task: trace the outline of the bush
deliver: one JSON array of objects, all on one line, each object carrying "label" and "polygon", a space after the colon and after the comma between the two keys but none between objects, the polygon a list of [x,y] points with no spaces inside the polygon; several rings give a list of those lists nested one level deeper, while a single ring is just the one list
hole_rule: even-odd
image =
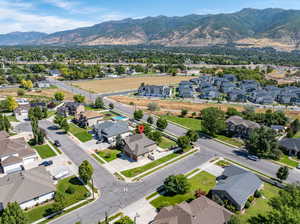
[{"label": "bush", "polygon": [[256,198],[260,198],[262,195],[262,193],[258,190],[256,190],[254,194],[255,199]]},{"label": "bush", "polygon": [[75,188],[73,186],[69,186],[66,190],[66,193],[70,194],[74,194],[75,192]]},{"label": "bush", "polygon": [[166,192],[167,193],[171,195],[180,194],[184,194],[188,192],[190,188],[190,185],[187,178],[183,175],[172,175],[168,177],[167,177],[164,182],[164,185],[163,185]]},{"label": "bush", "polygon": [[250,196],[248,199],[249,202],[252,203],[254,199],[254,196]]},{"label": "bush", "polygon": [[22,89],[18,89],[17,94],[19,96],[24,96],[25,95],[25,91]]},{"label": "bush", "polygon": [[250,207],[251,205],[249,201],[248,200],[245,204],[245,209],[251,208]]}]

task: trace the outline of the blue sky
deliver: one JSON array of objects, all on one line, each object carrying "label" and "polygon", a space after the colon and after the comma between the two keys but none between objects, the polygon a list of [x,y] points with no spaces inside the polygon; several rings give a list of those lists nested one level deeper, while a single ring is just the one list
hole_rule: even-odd
[{"label": "blue sky", "polygon": [[0,0],[0,33],[6,33],[16,31],[37,31],[50,33],[67,29],[71,29],[84,26],[88,26],[105,21],[112,20],[118,20],[130,17],[133,18],[140,18],[148,16],[166,15],[169,16],[180,16],[190,14],[207,14],[228,13],[237,11],[243,8],[271,8],[300,9],[300,0]]}]

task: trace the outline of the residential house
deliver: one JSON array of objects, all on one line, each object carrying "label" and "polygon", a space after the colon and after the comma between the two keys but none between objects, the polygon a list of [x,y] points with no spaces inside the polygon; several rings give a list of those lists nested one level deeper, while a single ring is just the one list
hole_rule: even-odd
[{"label": "residential house", "polygon": [[258,123],[252,121],[246,120],[239,116],[232,116],[226,120],[227,127],[227,131],[243,138],[248,138],[253,130],[261,127],[260,126]]},{"label": "residential house", "polygon": [[128,123],[124,121],[105,121],[103,122],[98,122],[98,123],[94,125],[94,131],[99,140],[100,141],[104,142],[113,143],[115,142],[117,136],[119,135],[123,138],[124,138],[130,135],[131,133],[128,126]]},{"label": "residential house", "polygon": [[212,198],[217,198],[223,201],[229,201],[233,205],[239,210],[243,209],[249,197],[254,195],[255,191],[259,190],[263,187],[263,183],[256,175],[249,171],[243,169],[236,166],[229,166],[225,167],[224,171],[221,176],[217,178],[218,182],[216,186],[210,191]]},{"label": "residential house", "polygon": [[50,87],[50,83],[48,82],[43,82],[45,81],[41,82],[37,82],[37,87],[40,88],[49,88]]},{"label": "residential house", "polygon": [[58,108],[57,111],[58,114],[65,117],[70,116],[68,115],[74,116],[81,113],[85,111],[85,108],[83,104],[75,102],[65,102],[64,105]]},{"label": "residential house", "polygon": [[296,156],[300,155],[300,138],[285,138],[279,141],[279,143],[280,147],[284,149],[290,156]]},{"label": "residential house", "polygon": [[136,135],[129,136],[124,139],[125,147],[124,145],[123,151],[128,157],[136,161],[140,159],[140,158],[144,158],[148,156],[151,152],[157,149],[157,146],[155,142],[151,140],[143,134],[134,134]]},{"label": "residential house", "polygon": [[180,97],[185,98],[193,98],[194,96],[194,91],[192,87],[193,86],[187,85],[179,85],[178,89],[179,95]]},{"label": "residential house", "polygon": [[271,125],[271,127],[270,128],[278,133],[284,133],[285,132],[287,128],[285,126],[281,125]]},{"label": "residential house", "polygon": [[239,89],[234,89],[229,92],[228,93],[227,98],[229,101],[236,102],[246,102],[247,100],[247,96],[245,92]]},{"label": "residential house", "polygon": [[185,202],[172,206],[165,207],[161,209],[153,220],[152,224],[224,224],[228,222],[233,214],[229,211],[224,208],[213,201],[204,196],[202,196],[194,200],[189,203]]},{"label": "residential house", "polygon": [[28,113],[31,107],[29,103],[25,104],[19,104],[17,108],[14,110],[14,114],[16,118],[16,119],[21,121],[25,119],[28,119]]},{"label": "residential house", "polygon": [[225,74],[224,73],[223,78],[231,82],[237,82],[237,77],[233,74]]},{"label": "residential house", "polygon": [[161,97],[165,98],[167,97],[171,97],[172,93],[172,89],[170,87],[166,86],[147,85],[146,85],[143,85],[139,87],[138,91],[138,95],[143,96],[157,97]]},{"label": "residential house", "polygon": [[56,77],[61,76],[61,74],[59,70],[50,70],[49,73],[50,76]]},{"label": "residential house", "polygon": [[6,207],[9,202],[17,202],[23,210],[24,209],[33,207],[36,205],[41,204],[53,199],[55,194],[56,188],[53,182],[52,177],[48,171],[43,167],[38,167],[28,170],[6,175],[0,179],[0,210],[2,210]]},{"label": "residential house", "polygon": [[74,120],[77,125],[78,123],[78,126],[84,128],[92,126],[99,122],[99,121],[103,119],[103,115],[95,111],[83,111],[85,112],[80,112],[80,113],[75,115],[75,119]]},{"label": "residential house", "polygon": [[221,87],[221,91],[224,93],[228,93],[234,89],[235,89],[236,85],[234,83],[226,81],[227,82],[222,82]]},{"label": "residential house", "polygon": [[219,97],[220,96],[220,92],[216,90],[213,88],[211,89],[204,89],[201,94],[200,97],[200,98],[205,99],[215,99]]},{"label": "residential house", "polygon": [[4,131],[0,131],[0,162],[1,168],[3,173],[10,173],[22,170],[24,169],[24,165],[29,164],[33,162],[38,159],[38,157],[36,153],[26,142],[24,138],[22,138],[10,139],[8,134]]}]

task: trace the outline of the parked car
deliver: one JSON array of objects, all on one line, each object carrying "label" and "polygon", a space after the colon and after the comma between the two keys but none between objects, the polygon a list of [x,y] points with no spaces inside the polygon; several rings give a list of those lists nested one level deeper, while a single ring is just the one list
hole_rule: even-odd
[{"label": "parked car", "polygon": [[155,160],[155,156],[153,154],[149,154],[148,157],[150,160]]},{"label": "parked car", "polygon": [[49,166],[53,164],[53,161],[52,160],[46,161],[45,161],[38,165],[41,166],[46,166],[44,167]]},{"label": "parked car", "polygon": [[55,140],[54,143],[55,146],[60,147],[61,145],[59,141],[57,140]]},{"label": "parked car", "polygon": [[248,158],[250,160],[254,161],[258,161],[259,159],[260,158],[254,155],[248,155],[247,159]]}]

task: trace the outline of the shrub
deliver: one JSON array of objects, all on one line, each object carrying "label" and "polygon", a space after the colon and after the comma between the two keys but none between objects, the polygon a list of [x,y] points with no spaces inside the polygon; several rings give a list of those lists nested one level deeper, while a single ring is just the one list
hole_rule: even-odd
[{"label": "shrub", "polygon": [[259,190],[256,190],[254,194],[254,197],[259,198],[263,195],[262,194]]},{"label": "shrub", "polygon": [[66,193],[70,194],[74,194],[75,192],[75,188],[73,186],[69,186],[66,190]]},{"label": "shrub", "polygon": [[22,89],[18,89],[17,94],[19,96],[24,96],[25,95],[25,91]]},{"label": "shrub", "polygon": [[254,196],[250,196],[248,199],[249,202],[252,203],[254,199]]},{"label": "shrub", "polygon": [[251,208],[250,207],[251,205],[249,201],[248,200],[245,204],[245,209]]}]

